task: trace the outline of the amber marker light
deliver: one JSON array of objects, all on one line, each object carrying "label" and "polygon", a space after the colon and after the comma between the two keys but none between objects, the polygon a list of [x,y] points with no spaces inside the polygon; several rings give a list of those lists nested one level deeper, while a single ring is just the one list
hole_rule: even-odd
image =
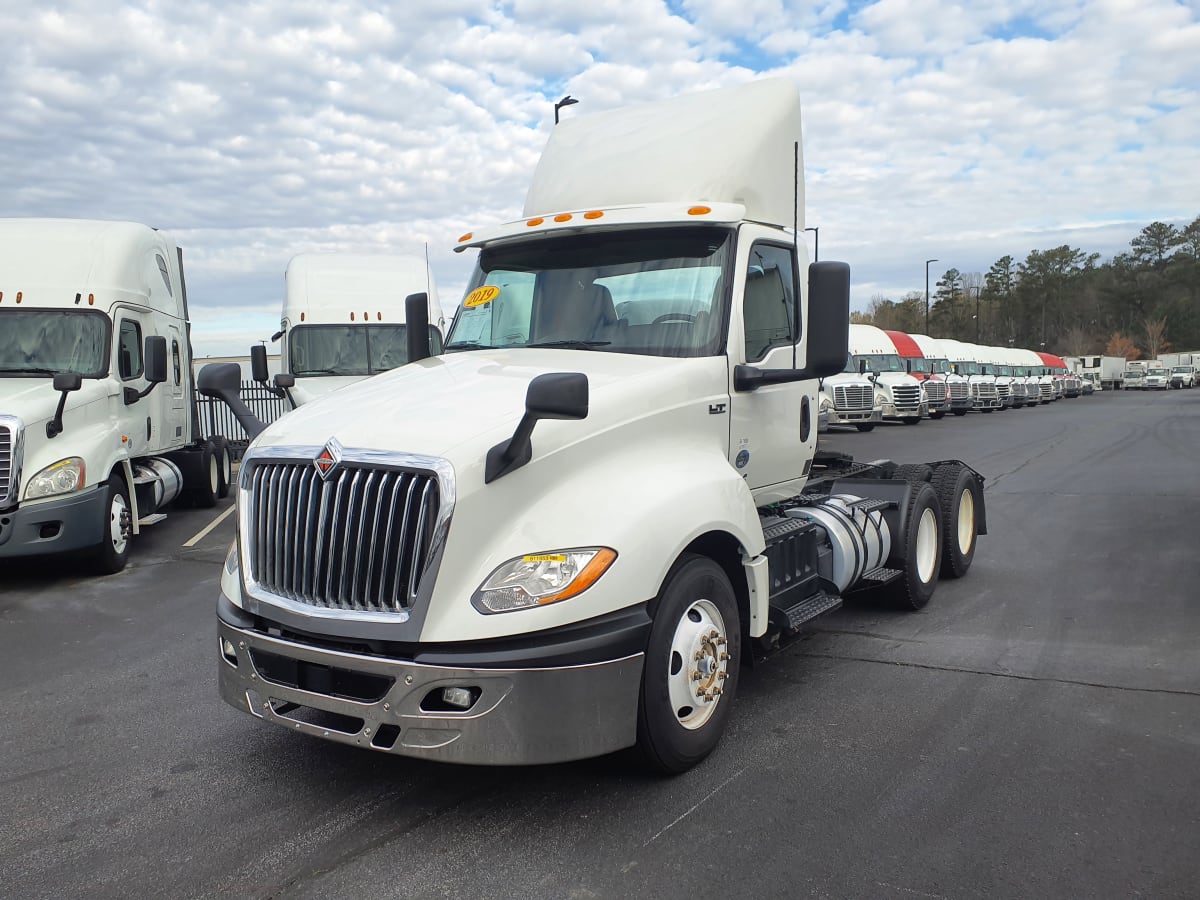
[{"label": "amber marker light", "polygon": [[15,302],[19,304],[22,302],[23,292],[18,291],[15,298]]},{"label": "amber marker light", "polygon": [[555,222],[565,222],[569,221],[574,217],[568,213],[563,213],[555,216],[554,219]]},{"label": "amber marker light", "polygon": [[459,237],[458,240],[459,243],[464,242],[470,240],[473,236],[473,232],[467,232]]},{"label": "amber marker light", "polygon": [[526,221],[527,226],[532,227],[537,226],[543,224],[545,218],[539,217],[535,217],[530,219]]},{"label": "amber marker light", "polygon": [[688,209],[688,214],[693,216],[706,215],[712,212],[711,207],[700,205],[698,206],[694,206]]},{"label": "amber marker light", "polygon": [[89,306],[94,306],[95,302],[95,299],[94,294],[89,294],[88,300]]},{"label": "amber marker light", "polygon": [[351,321],[355,321],[355,313],[351,311],[350,315],[350,319]]},{"label": "amber marker light", "polygon": [[604,216],[603,211],[598,210],[594,210],[588,212],[584,214],[584,218],[590,220],[598,219]]},{"label": "amber marker light", "polygon": [[303,311],[300,315],[300,320],[301,322],[305,321],[306,315]]}]

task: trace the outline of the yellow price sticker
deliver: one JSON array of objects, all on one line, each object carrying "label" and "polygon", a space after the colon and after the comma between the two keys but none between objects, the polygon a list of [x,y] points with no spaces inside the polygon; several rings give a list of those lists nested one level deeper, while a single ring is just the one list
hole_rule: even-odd
[{"label": "yellow price sticker", "polygon": [[539,554],[537,555],[527,555],[523,557],[523,561],[528,563],[541,562],[548,562],[565,563],[567,559],[566,555],[560,554]]},{"label": "yellow price sticker", "polygon": [[500,288],[492,285],[486,285],[475,289],[468,294],[462,303],[465,308],[474,308],[485,305],[493,301],[500,293]]}]

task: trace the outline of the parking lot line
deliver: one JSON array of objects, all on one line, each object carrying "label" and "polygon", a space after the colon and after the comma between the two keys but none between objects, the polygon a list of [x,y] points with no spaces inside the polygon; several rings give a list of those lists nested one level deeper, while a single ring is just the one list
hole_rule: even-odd
[{"label": "parking lot line", "polygon": [[236,506],[232,504],[204,528],[182,545],[184,547],[192,547],[202,540],[235,510]]}]

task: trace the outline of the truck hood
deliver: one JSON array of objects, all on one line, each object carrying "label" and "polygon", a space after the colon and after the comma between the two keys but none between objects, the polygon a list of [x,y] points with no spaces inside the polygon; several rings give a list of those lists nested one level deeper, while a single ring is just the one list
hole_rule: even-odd
[{"label": "truck hood", "polygon": [[267,428],[255,441],[256,449],[274,446],[322,446],[333,437],[344,447],[408,453],[449,459],[455,467],[481,462],[491,446],[510,437],[524,412],[527,387],[537,374],[582,371],[589,379],[589,416],[578,422],[543,422],[534,430],[535,458],[541,446],[549,450],[655,412],[702,401],[718,392],[727,392],[726,384],[713,381],[713,359],[677,359],[591,351],[522,348],[463,352],[429,358],[365,380],[303,406]]},{"label": "truck hood", "polygon": [[[0,415],[14,415],[19,417],[28,429],[50,419],[55,413],[61,394],[54,390],[50,378],[10,378],[0,378]],[[109,382],[85,378],[79,391],[68,394],[64,415],[71,411],[108,396],[110,389]]]},{"label": "truck hood", "polygon": [[295,385],[291,390],[292,395],[298,405],[306,405],[313,402],[341,389],[365,380],[368,376],[326,376],[315,376],[297,377]]}]

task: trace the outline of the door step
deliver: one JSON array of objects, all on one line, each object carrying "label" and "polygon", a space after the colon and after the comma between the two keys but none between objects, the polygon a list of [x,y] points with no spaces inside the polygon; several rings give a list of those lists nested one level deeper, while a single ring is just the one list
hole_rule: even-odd
[{"label": "door step", "polygon": [[797,631],[802,624],[823,614],[839,608],[843,602],[841,597],[821,592],[789,607],[770,606],[770,618],[784,629],[791,632]]},{"label": "door step", "polygon": [[138,523],[139,527],[142,527],[155,524],[167,518],[167,514],[163,513],[153,513],[139,518]]},{"label": "door step", "polygon": [[900,577],[904,574],[903,570],[881,566],[861,575],[860,584],[867,582],[874,586],[877,586],[890,583]]}]

